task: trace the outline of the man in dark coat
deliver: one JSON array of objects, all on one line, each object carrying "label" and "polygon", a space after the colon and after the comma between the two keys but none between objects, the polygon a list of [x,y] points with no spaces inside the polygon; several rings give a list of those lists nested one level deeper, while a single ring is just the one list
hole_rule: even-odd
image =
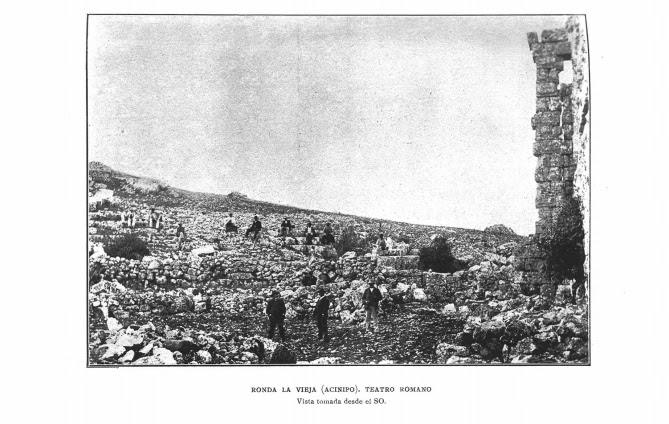
[{"label": "man in dark coat", "polygon": [[273,339],[275,328],[279,326],[279,332],[282,342],[285,342],[285,331],[284,324],[286,309],[284,301],[280,296],[278,290],[272,290],[272,299],[269,300],[266,309],[266,313],[269,319],[270,323],[268,339]]},{"label": "man in dark coat", "polygon": [[317,283],[317,278],[313,276],[312,272],[304,269],[303,274],[302,281],[301,281],[303,286],[311,286]]},{"label": "man in dark coat", "polygon": [[262,229],[262,226],[260,221],[258,217],[256,215],[253,222],[251,226],[246,232],[246,237],[248,237],[249,233],[253,232],[254,234],[253,238],[254,242],[256,241],[259,233]]},{"label": "man in dark coat", "polygon": [[285,217],[281,225],[280,235],[282,236],[286,236],[291,234],[291,230],[293,226],[290,221],[287,217]]},{"label": "man in dark coat", "polygon": [[327,245],[335,243],[335,238],[333,234],[333,230],[330,223],[328,222],[327,222],[325,227],[323,230],[324,235],[321,238],[321,240],[322,244]]},{"label": "man in dark coat", "polygon": [[365,291],[362,298],[363,304],[366,310],[366,328],[369,332],[370,329],[372,319],[374,323],[375,330],[378,330],[378,306],[383,297],[380,291],[376,286],[375,282],[373,280],[369,282],[369,287]]},{"label": "man in dark coat", "polygon": [[316,304],[314,311],[313,316],[316,320],[318,331],[318,340],[324,339],[324,343],[328,343],[330,340],[328,333],[327,321],[328,319],[328,310],[330,306],[330,302],[329,298],[325,294],[325,289],[321,287],[317,290],[320,297]]}]

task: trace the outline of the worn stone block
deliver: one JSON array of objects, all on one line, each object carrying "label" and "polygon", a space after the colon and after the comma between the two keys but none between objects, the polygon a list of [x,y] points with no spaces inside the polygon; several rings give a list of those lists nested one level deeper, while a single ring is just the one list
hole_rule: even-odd
[{"label": "worn stone block", "polygon": [[533,45],[539,43],[539,41],[538,34],[535,32],[531,32],[527,33],[528,44],[531,50]]},{"label": "worn stone block", "polygon": [[571,44],[565,40],[564,42],[548,43],[540,43],[537,47],[532,49],[533,56],[537,57],[544,56],[558,56],[562,58],[568,60],[571,56]]},{"label": "worn stone block", "polygon": [[555,125],[539,125],[532,128],[536,130],[536,135],[535,139],[538,140],[554,139],[559,138],[562,134],[562,127]]},{"label": "worn stone block", "polygon": [[571,154],[573,150],[572,143],[568,140],[564,140],[556,139],[554,140],[547,140],[535,141],[533,151],[534,149],[534,156],[538,156],[548,154]]},{"label": "worn stone block", "polygon": [[561,113],[558,111],[546,111],[542,112],[537,112],[533,118],[533,123],[538,126],[539,125],[559,125],[560,121]]},{"label": "worn stone block", "polygon": [[553,68],[562,71],[564,67],[563,59],[553,55],[547,55],[541,56],[534,57],[534,62],[537,68],[547,68],[551,69]]},{"label": "worn stone block", "polygon": [[562,124],[573,124],[574,120],[573,111],[571,108],[567,108],[563,110],[562,115]]},{"label": "worn stone block", "polygon": [[572,154],[566,154],[560,156],[560,167],[564,167],[575,166],[576,162]]},{"label": "worn stone block", "polygon": [[537,168],[540,166],[545,167],[558,167],[562,166],[562,155],[558,154],[547,154],[538,158]]},{"label": "worn stone block", "polygon": [[573,181],[575,172],[576,170],[576,165],[573,165],[562,169],[563,179],[566,181]]},{"label": "worn stone block", "polygon": [[559,92],[557,88],[557,84],[549,82],[544,83],[537,83],[536,94],[537,92],[537,97],[541,97],[558,96]]},{"label": "worn stone block", "polygon": [[547,223],[552,222],[555,216],[556,209],[551,207],[546,207],[548,208],[542,208],[538,209],[538,213],[539,219],[542,222]]},{"label": "worn stone block", "polygon": [[556,181],[560,181],[562,177],[562,173],[561,172],[562,168],[558,167],[538,167],[535,171],[535,181],[537,182]]},{"label": "worn stone block", "polygon": [[560,29],[543,30],[541,34],[541,41],[545,43],[550,42],[550,43],[568,41],[568,34],[566,28],[558,28]]},{"label": "worn stone block", "polygon": [[549,192],[542,192],[539,188],[538,191],[537,196],[535,200],[535,204],[536,208],[554,208],[559,205],[560,197],[562,197],[561,193]]},{"label": "worn stone block", "polygon": [[563,124],[563,129],[564,139],[567,140],[572,140],[573,137],[574,127],[572,124],[565,124],[564,126]]},{"label": "worn stone block", "polygon": [[[536,76],[537,82],[548,82],[548,81],[550,70],[545,68],[537,68],[537,74]],[[553,82],[560,82],[558,81],[550,81]]]},{"label": "worn stone block", "polygon": [[537,112],[542,111],[555,111],[559,110],[561,106],[561,102],[558,96],[552,97],[540,97],[536,99]]}]

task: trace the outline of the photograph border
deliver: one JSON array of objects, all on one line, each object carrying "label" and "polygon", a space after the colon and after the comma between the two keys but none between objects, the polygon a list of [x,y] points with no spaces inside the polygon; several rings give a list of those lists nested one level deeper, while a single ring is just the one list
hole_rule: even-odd
[{"label": "photograph border", "polygon": [[[209,367],[216,368],[239,367],[257,367],[266,368],[283,367],[287,368],[300,367],[417,367],[500,367],[505,368],[510,366],[525,367],[592,367],[592,276],[591,272],[592,264],[592,151],[592,95],[590,37],[586,13],[556,13],[542,14],[538,13],[504,14],[245,14],[161,13],[86,13],[85,76],[86,174],[86,241],[84,245],[86,254],[85,308],[86,320],[85,318],[86,369],[113,368],[117,369],[134,368],[176,368]],[[89,26],[91,16],[196,16],[219,17],[391,17],[509,17],[524,16],[528,17],[551,16],[582,16],[585,22],[585,30],[588,53],[588,103],[589,107],[588,116],[589,141],[588,146],[588,204],[589,210],[588,219],[590,230],[588,234],[588,267],[587,290],[588,330],[588,354],[587,363],[528,363],[516,364],[512,363],[442,364],[195,364],[153,365],[91,364],[89,343],[90,333],[89,276],[90,273],[88,244],[89,240],[88,192],[89,160],[89,66]]]}]

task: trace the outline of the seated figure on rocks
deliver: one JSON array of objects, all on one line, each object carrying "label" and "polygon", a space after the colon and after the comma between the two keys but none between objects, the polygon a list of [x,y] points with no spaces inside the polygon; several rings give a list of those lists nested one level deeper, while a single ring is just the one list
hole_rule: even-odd
[{"label": "seated figure on rocks", "polygon": [[317,283],[317,279],[310,270],[306,269],[303,272],[303,276],[301,282],[303,286],[311,286]]},{"label": "seated figure on rocks", "polygon": [[325,227],[323,230],[324,235],[321,238],[321,240],[322,244],[327,245],[332,244],[335,242],[335,238],[333,234],[333,230],[330,222],[327,222]]},{"label": "seated figure on rocks", "polygon": [[226,217],[225,228],[225,232],[228,233],[237,233],[238,231],[238,227],[236,226],[236,222],[234,217],[232,213],[229,213],[229,215],[227,219]]},{"label": "seated figure on rocks", "polygon": [[254,220],[250,228],[247,229],[245,236],[248,237],[250,233],[253,233],[253,242],[257,241],[258,235],[262,229],[262,226],[260,221],[258,217],[254,215]]},{"label": "seated figure on rocks", "polygon": [[291,234],[292,232],[292,228],[294,227],[288,218],[289,217],[285,217],[281,224],[280,235],[283,236],[287,236]]},{"label": "seated figure on rocks", "polygon": [[307,226],[305,232],[306,239],[306,243],[307,245],[311,245],[313,241],[313,238],[317,236],[317,234],[311,223],[312,222],[307,222]]}]

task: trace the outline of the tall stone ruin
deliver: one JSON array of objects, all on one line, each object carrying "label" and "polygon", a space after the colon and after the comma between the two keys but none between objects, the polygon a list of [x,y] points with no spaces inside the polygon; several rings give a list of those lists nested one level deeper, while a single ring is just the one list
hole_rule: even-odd
[{"label": "tall stone ruin", "polygon": [[[541,31],[541,39],[535,31],[528,34],[528,41],[536,68],[536,113],[530,120],[535,133],[533,152],[538,159],[535,174],[537,193],[535,204],[540,218],[536,224],[536,235],[540,236],[545,230],[555,224],[560,207],[566,199],[573,195],[579,200],[584,219],[586,261],[584,265],[587,285],[589,274],[589,205],[590,201],[589,180],[589,124],[590,118],[588,45],[584,16],[571,16],[564,28]],[[540,252],[530,244],[518,253],[518,269],[526,272],[525,279],[535,284],[540,284],[538,274],[543,262]]]}]

